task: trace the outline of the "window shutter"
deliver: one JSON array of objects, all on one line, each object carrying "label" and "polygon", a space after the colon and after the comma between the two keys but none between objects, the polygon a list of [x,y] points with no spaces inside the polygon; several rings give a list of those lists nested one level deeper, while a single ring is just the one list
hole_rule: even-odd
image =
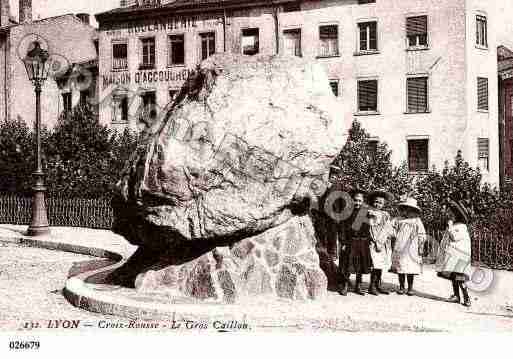
[{"label": "window shutter", "polygon": [[321,26],[320,29],[320,37],[323,38],[337,38],[338,36],[338,26],[334,25],[327,25],[325,26]]},{"label": "window shutter", "polygon": [[478,138],[478,158],[488,158],[489,156],[489,139],[487,138]]},{"label": "window shutter", "polygon": [[478,109],[481,110],[488,110],[488,105],[489,101],[488,96],[488,79],[486,78],[480,78],[482,77],[478,78]]},{"label": "window shutter", "polygon": [[427,112],[428,110],[427,94],[428,88],[428,79],[425,77],[417,77],[415,78],[407,78],[407,83],[408,112],[414,112],[412,113],[421,112]]},{"label": "window shutter", "polygon": [[407,18],[407,22],[406,26],[407,36],[423,35],[427,33],[427,16],[417,16],[415,17],[411,17]]},{"label": "window shutter", "polygon": [[478,138],[478,167],[484,170],[488,171],[489,169],[489,139],[487,138]]},{"label": "window shutter", "polygon": [[377,111],[377,80],[367,80],[363,81],[358,81],[358,93],[359,111]]}]

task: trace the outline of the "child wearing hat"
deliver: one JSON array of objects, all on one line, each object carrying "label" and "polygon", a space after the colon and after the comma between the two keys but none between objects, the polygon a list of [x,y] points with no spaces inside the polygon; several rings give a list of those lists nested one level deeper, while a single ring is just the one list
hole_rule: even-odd
[{"label": "child wearing hat", "polygon": [[467,287],[465,283],[470,279],[471,261],[471,241],[467,226],[470,219],[470,212],[463,203],[459,202],[449,201],[447,210],[448,226],[441,241],[437,257],[436,267],[439,277],[452,281],[453,294],[447,301],[454,303],[460,303],[460,288],[463,295],[463,305],[470,307],[471,303]]},{"label": "child wearing hat", "polygon": [[[396,294],[402,295],[406,293],[409,297],[414,295],[413,287],[415,275],[422,274],[422,260],[421,249],[426,238],[426,234],[424,226],[420,218],[421,210],[418,206],[417,201],[413,198],[408,198],[397,206],[401,214],[396,220],[395,224],[396,238],[392,256],[392,265],[391,272],[397,273],[400,287]],[[405,280],[407,280],[408,290],[405,292]]]},{"label": "child wearing hat", "polygon": [[370,252],[372,260],[372,267],[369,290],[369,294],[377,295],[382,294],[388,295],[390,293],[381,287],[381,279],[383,270],[389,271],[391,264],[392,249],[390,240],[393,234],[393,228],[391,222],[391,217],[389,213],[383,209],[385,205],[386,201],[393,201],[393,195],[383,190],[378,190],[371,192],[368,196],[369,203],[372,207],[369,211],[369,219],[371,239],[370,246]]}]

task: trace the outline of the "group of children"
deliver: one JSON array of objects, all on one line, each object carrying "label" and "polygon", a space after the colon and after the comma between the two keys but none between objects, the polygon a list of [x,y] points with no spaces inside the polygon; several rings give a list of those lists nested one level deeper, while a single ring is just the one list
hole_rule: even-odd
[{"label": "group of children", "polygon": [[[345,297],[348,292],[350,274],[356,274],[354,293],[365,296],[362,286],[362,274],[370,274],[369,295],[390,294],[382,285],[382,271],[389,271],[398,274],[399,289],[396,294],[413,296],[415,293],[413,288],[415,276],[422,273],[422,252],[427,235],[420,217],[422,212],[414,198],[408,198],[396,205],[400,216],[393,218],[384,208],[387,203],[393,201],[393,196],[385,190],[374,191],[368,194],[364,190],[355,189],[352,194],[354,208],[350,217],[337,225],[340,254],[339,259],[339,293]],[[449,298],[449,302],[460,303],[460,289],[463,295],[463,305],[468,306],[472,305],[465,282],[469,280],[470,261],[471,255],[470,238],[467,227],[469,220],[469,212],[461,202],[449,201],[447,205],[447,227],[439,247],[436,266],[439,277],[452,281],[453,295]]]}]

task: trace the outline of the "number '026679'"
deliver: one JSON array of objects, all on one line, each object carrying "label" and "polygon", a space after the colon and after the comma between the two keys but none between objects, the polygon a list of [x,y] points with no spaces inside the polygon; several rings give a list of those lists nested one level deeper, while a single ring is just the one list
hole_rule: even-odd
[{"label": "number '026679'", "polygon": [[40,347],[40,342],[38,341],[10,341],[9,344],[9,349],[12,350],[38,350]]}]

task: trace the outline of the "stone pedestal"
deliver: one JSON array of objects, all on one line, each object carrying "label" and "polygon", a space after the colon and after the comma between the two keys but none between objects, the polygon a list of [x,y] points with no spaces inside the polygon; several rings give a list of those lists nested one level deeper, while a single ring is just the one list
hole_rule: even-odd
[{"label": "stone pedestal", "polygon": [[327,279],[320,267],[318,255],[315,248],[315,237],[311,219],[307,216],[293,218],[278,227],[268,230],[263,233],[243,240],[230,247],[219,247],[185,264],[168,266],[164,269],[156,271],[150,270],[138,275],[135,282],[136,289],[143,292],[160,291],[169,292],[181,296],[232,303],[245,296],[266,295],[299,300],[317,299],[325,295],[327,290]]}]

